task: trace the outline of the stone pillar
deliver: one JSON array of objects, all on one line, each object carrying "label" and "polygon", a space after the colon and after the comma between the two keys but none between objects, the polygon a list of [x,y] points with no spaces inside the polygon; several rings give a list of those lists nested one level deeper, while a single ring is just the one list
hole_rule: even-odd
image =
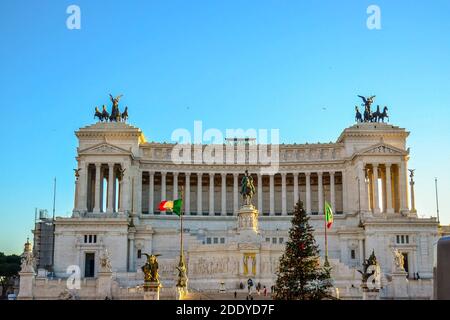
[{"label": "stone pillar", "polygon": [[191,214],[190,203],[190,172],[186,172],[185,175],[185,214]]},{"label": "stone pillar", "polygon": [[365,257],[364,250],[364,244],[362,239],[359,239],[359,261],[361,266],[363,265]]},{"label": "stone pillar", "polygon": [[281,173],[282,181],[282,215],[287,215],[286,197],[286,173]]},{"label": "stone pillar", "polygon": [[166,200],[167,200],[166,191],[166,177],[167,173],[165,172],[161,172],[161,201]]},{"label": "stone pillar", "polygon": [[293,191],[294,207],[297,204],[299,197],[298,178],[299,174],[297,173],[299,172],[295,172],[294,175],[294,186]]},{"label": "stone pillar", "polygon": [[332,209],[334,213],[336,209],[335,202],[335,172],[330,172],[330,204],[332,208]]},{"label": "stone pillar", "polygon": [[34,285],[35,276],[34,272],[24,272],[20,271],[19,274],[20,281],[19,284],[19,292],[17,298],[19,300],[32,300],[34,299],[34,295],[33,291]]},{"label": "stone pillar", "polygon": [[131,272],[136,272],[135,263],[135,252],[134,248],[135,238],[135,232],[134,228],[130,228],[129,230],[128,237],[128,242],[129,246],[128,251],[128,260],[129,258],[128,267],[128,271]]},{"label": "stone pillar", "polygon": [[311,173],[310,172],[306,172],[305,174],[306,178],[306,212],[307,214],[311,214],[311,188],[310,177]]},{"label": "stone pillar", "polygon": [[149,172],[149,214],[154,214],[154,172],[150,171],[152,172]]},{"label": "stone pillar", "polygon": [[88,182],[88,178],[89,164],[87,163],[82,163],[84,164],[79,167],[81,168],[80,175],[77,185],[79,189],[78,196],[79,203],[78,201],[78,207],[81,211],[86,212],[87,212],[87,198]]},{"label": "stone pillar", "polygon": [[93,213],[99,213],[100,211],[100,197],[101,169],[101,165],[100,163],[96,163],[95,166],[95,193]]},{"label": "stone pillar", "polygon": [[262,175],[263,174],[259,173],[257,175],[258,191],[257,189],[258,195],[258,208],[257,208],[262,215],[263,211],[263,190]]},{"label": "stone pillar", "polygon": [[275,207],[274,190],[274,174],[270,174],[269,176],[270,180],[270,193],[269,191],[270,199],[270,210],[269,215],[274,215],[275,213]]},{"label": "stone pillar", "polygon": [[324,214],[324,206],[323,187],[323,172],[319,172],[317,173],[318,177],[318,214],[320,215]]},{"label": "stone pillar", "polygon": [[349,209],[348,204],[349,206],[348,199],[348,192],[347,177],[346,175],[347,173],[345,169],[340,173],[342,173],[341,177],[342,187],[342,205],[343,211],[344,213],[348,212]]},{"label": "stone pillar", "polygon": [[178,172],[173,172],[173,200],[175,200],[179,198],[178,191]]},{"label": "stone pillar", "polygon": [[222,173],[221,176],[221,215],[225,216],[227,214],[226,209],[226,173]]},{"label": "stone pillar", "polygon": [[236,215],[238,214],[238,173],[233,173],[233,214]]},{"label": "stone pillar", "polygon": [[399,196],[400,200],[400,212],[404,214],[404,213],[408,213],[408,198],[407,181],[406,166],[405,161],[401,161],[399,167],[399,186],[400,192]]},{"label": "stone pillar", "polygon": [[385,176],[386,182],[386,208],[387,213],[393,213],[394,211],[392,204],[392,187],[391,168],[391,164],[387,163],[386,165],[385,163],[386,172]]},{"label": "stone pillar", "polygon": [[111,299],[112,293],[112,272],[100,271],[97,274],[96,287],[96,291],[97,299],[102,300],[104,300],[107,296],[110,300]]},{"label": "stone pillar", "polygon": [[109,165],[108,163],[108,182],[107,186],[108,190],[107,189],[108,194],[107,199],[107,212],[112,213],[114,210],[114,163],[110,163]]},{"label": "stone pillar", "polygon": [[209,215],[215,215],[214,200],[214,181],[215,173],[211,173],[213,172],[209,173]]},{"label": "stone pillar", "polygon": [[135,198],[136,204],[134,208],[135,208],[137,216],[142,214],[142,172],[140,169],[136,169],[137,173],[136,180],[137,178],[136,185],[136,196]]},{"label": "stone pillar", "polygon": [[202,172],[198,172],[197,175],[197,215],[202,215],[202,177],[203,173]]},{"label": "stone pillar", "polygon": [[373,164],[373,190],[372,188],[373,194],[373,207],[374,213],[380,213],[379,198],[379,190],[378,171],[378,164]]}]

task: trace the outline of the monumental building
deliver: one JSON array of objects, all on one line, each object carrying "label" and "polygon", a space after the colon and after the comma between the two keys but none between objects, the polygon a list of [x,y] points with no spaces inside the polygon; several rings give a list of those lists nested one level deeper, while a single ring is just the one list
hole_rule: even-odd
[{"label": "monumental building", "polygon": [[[145,253],[158,255],[160,279],[167,293],[174,287],[180,251],[180,217],[170,212],[161,212],[158,207],[160,201],[184,198],[183,230],[184,252],[190,291],[216,292],[222,288],[233,292],[249,279],[269,288],[275,283],[278,261],[288,237],[294,203],[301,200],[315,230],[315,237],[324,255],[324,201],[330,203],[334,212],[334,225],[328,232],[328,255],[335,287],[341,298],[362,299],[361,276],[358,270],[373,251],[381,269],[381,298],[413,298],[430,299],[432,295],[433,259],[433,245],[438,239],[438,224],[435,218],[419,218],[415,208],[413,171],[408,171],[409,149],[407,145],[408,131],[394,125],[378,122],[359,122],[343,130],[333,143],[318,143],[265,145],[267,154],[276,149],[278,161],[276,171],[264,170],[265,164],[249,160],[260,146],[252,139],[226,139],[223,144],[213,146],[217,156],[213,164],[195,160],[195,150],[202,153],[210,152],[212,145],[189,145],[193,152],[184,155],[182,163],[175,163],[173,159],[177,144],[150,142],[140,129],[123,121],[113,122],[98,122],[75,131],[78,141],[73,212],[72,217],[57,217],[54,223],[54,279],[35,280],[32,295],[36,298],[55,298],[62,292],[69,266],[78,266],[82,284],[80,297],[95,297],[95,289],[82,289],[91,286],[95,288],[101,253],[107,250],[110,256],[113,284],[110,293],[113,298],[125,297],[143,282],[141,267],[145,261]],[[239,221],[239,211],[243,204],[239,192],[240,182],[246,169],[252,175],[256,190],[252,203],[258,213],[254,221]],[[403,280],[399,284],[393,251],[403,255]],[[60,284],[50,288],[51,281]]]}]

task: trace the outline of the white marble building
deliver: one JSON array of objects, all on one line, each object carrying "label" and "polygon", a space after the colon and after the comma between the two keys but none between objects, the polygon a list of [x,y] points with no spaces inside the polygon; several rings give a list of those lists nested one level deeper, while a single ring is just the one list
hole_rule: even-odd
[{"label": "white marble building", "polygon": [[[125,123],[98,123],[80,129],[76,133],[79,143],[77,154],[79,176],[76,181],[73,216],[69,218],[57,218],[55,224],[54,272],[59,277],[67,277],[67,266],[78,265],[85,282],[97,277],[101,252],[106,249],[110,252],[112,268],[117,287],[129,287],[143,283],[140,267],[144,262],[144,253],[160,254],[160,277],[166,288],[173,287],[180,249],[179,236],[180,232],[179,219],[176,215],[158,211],[159,201],[178,198],[182,186],[185,194],[184,244],[188,268],[189,286],[191,290],[218,290],[222,281],[227,289],[233,290],[250,278],[270,288],[275,278],[275,270],[287,239],[292,210],[297,199],[302,200],[315,229],[317,241],[324,255],[324,201],[328,201],[335,210],[334,226],[328,232],[329,259],[332,265],[335,284],[343,298],[360,299],[362,294],[359,288],[361,278],[357,271],[373,249],[383,270],[381,298],[430,298],[432,294],[433,243],[438,239],[438,222],[433,218],[419,218],[414,207],[413,185],[408,176],[409,150],[405,144],[409,134],[405,129],[382,123],[358,123],[344,130],[334,143],[314,144],[279,144],[279,167],[276,173],[262,173],[259,163],[191,163],[175,164],[170,157],[175,144],[147,142],[141,130]],[[242,200],[238,192],[240,180],[246,169],[253,175],[257,191],[252,201],[259,212],[259,231],[246,238],[238,225],[238,213]],[[391,276],[395,270],[392,253],[394,247],[404,254],[408,279],[401,294],[396,289]],[[232,149],[248,158],[251,148],[249,143],[244,145],[245,151],[235,144]],[[41,286],[38,292],[46,292]]]}]

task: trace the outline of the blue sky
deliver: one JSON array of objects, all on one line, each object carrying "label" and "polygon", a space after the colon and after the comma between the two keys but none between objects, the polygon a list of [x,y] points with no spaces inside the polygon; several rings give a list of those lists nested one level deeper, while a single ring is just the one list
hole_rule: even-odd
[{"label": "blue sky", "polygon": [[[94,106],[108,104],[108,93],[124,94],[121,104],[129,106],[130,123],[143,129],[148,140],[169,141],[172,131],[177,128],[192,129],[194,120],[203,120],[203,128],[280,128],[281,142],[334,142],[343,129],[353,123],[353,107],[360,102],[356,95],[377,95],[376,103],[390,106],[391,122],[412,131],[407,145],[411,148],[410,168],[416,168],[416,196],[419,215],[435,215],[434,176],[439,178],[441,221],[450,224],[450,176],[448,166],[450,158],[448,121],[450,97],[450,38],[449,1],[338,1],[216,1],[41,1],[3,0],[0,5],[0,74],[2,155],[0,159],[0,251],[20,253],[26,237],[31,235],[35,207],[51,209],[53,177],[57,177],[57,215],[69,215],[72,209],[76,144],[75,129],[94,122],[92,115]],[[66,28],[67,6],[77,4],[81,10],[81,30],[70,30]],[[381,30],[368,30],[366,8],[373,3],[381,8]]]}]

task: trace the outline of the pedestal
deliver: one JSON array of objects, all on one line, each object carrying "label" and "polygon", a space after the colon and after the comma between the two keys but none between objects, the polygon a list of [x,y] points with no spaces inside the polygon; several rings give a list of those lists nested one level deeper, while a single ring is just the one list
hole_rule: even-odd
[{"label": "pedestal", "polygon": [[176,300],[184,300],[187,294],[188,293],[187,288],[183,287],[177,287],[176,290]]},{"label": "pedestal", "polygon": [[97,279],[97,298],[100,299],[111,298],[112,296],[111,292],[112,284],[112,273],[110,272],[98,272]]},{"label": "pedestal", "polygon": [[19,292],[17,298],[19,300],[32,300],[33,298],[34,273],[35,272],[19,272],[20,280]]},{"label": "pedestal", "polygon": [[403,271],[396,271],[391,274],[392,280],[391,285],[392,283],[393,298],[396,299],[406,299],[409,297],[408,292],[408,285],[407,272]]},{"label": "pedestal", "polygon": [[144,282],[144,300],[159,300],[159,293],[161,285],[159,282]]},{"label": "pedestal", "polygon": [[365,300],[380,300],[380,292],[377,288],[377,290],[363,290],[363,295],[362,299]]},{"label": "pedestal", "polygon": [[244,231],[244,230],[253,232],[257,233],[258,231],[258,210],[252,205],[244,205],[239,209],[238,216],[238,230],[240,231]]}]

